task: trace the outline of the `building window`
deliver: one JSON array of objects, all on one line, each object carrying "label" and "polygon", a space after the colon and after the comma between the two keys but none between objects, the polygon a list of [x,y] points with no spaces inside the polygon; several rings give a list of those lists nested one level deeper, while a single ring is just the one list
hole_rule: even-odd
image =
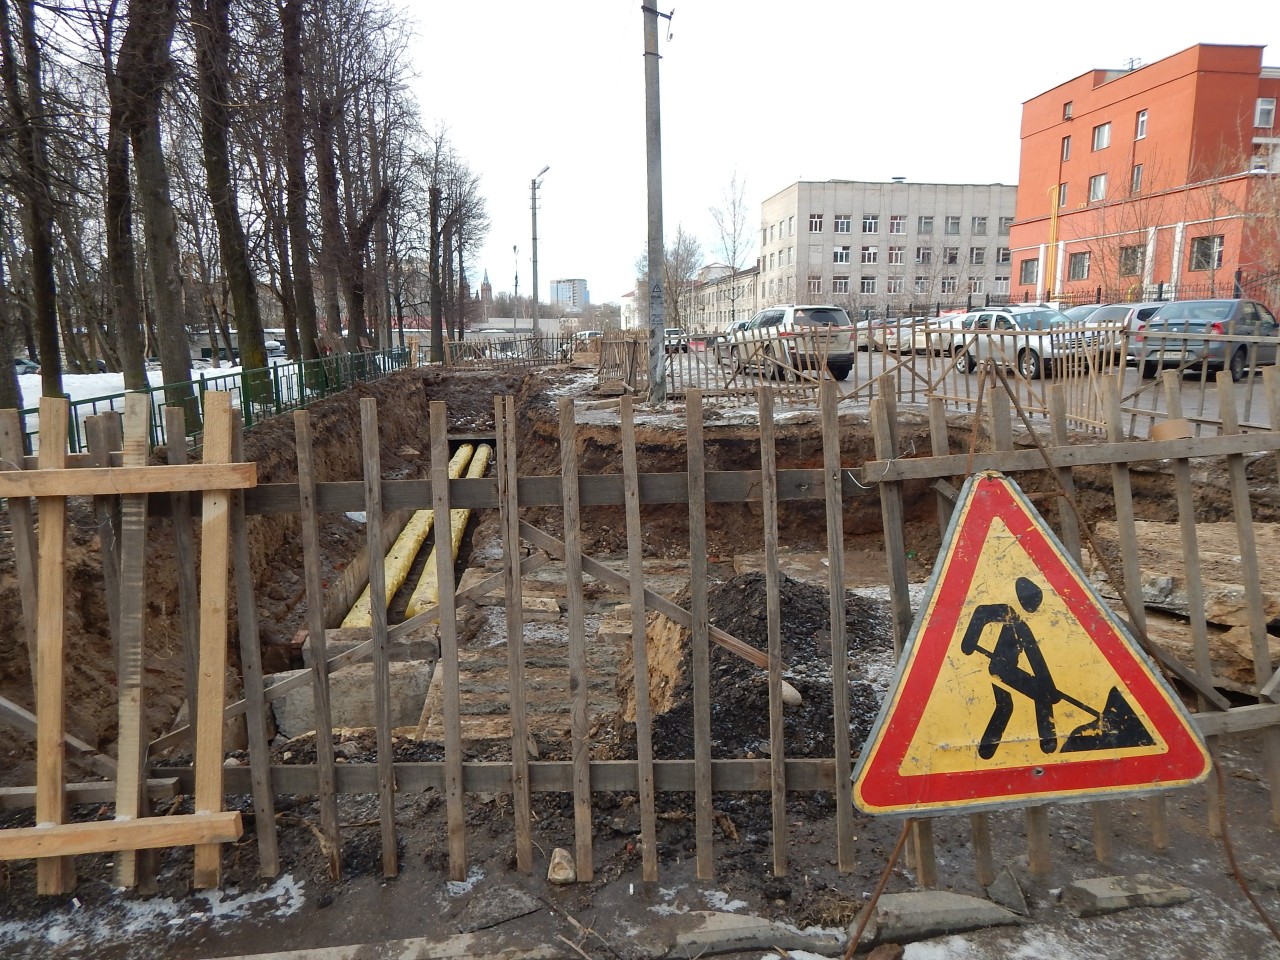
[{"label": "building window", "polygon": [[959,235],[961,218],[958,216],[947,216],[945,219],[945,233],[948,235]]},{"label": "building window", "polygon": [[1276,112],[1277,98],[1260,98],[1256,101],[1254,127],[1270,129],[1274,125]]},{"label": "building window", "polygon": [[879,221],[880,219],[878,215],[864,215],[862,231],[865,234],[879,234]]},{"label": "building window", "polygon": [[823,224],[823,214],[810,214],[810,232],[821,232]]},{"label": "building window", "polygon": [[997,247],[996,264],[1011,264],[1011,253],[1010,248],[1006,247]]},{"label": "building window", "polygon": [[928,264],[932,263],[932,247],[916,247],[915,264]]},{"label": "building window", "polygon": [[851,250],[851,246],[839,246],[834,248],[833,255],[833,263],[840,264],[847,264],[850,262]]},{"label": "building window", "polygon": [[1135,140],[1145,139],[1146,135],[1148,113],[1145,109],[1137,112],[1135,122]]},{"label": "building window", "polygon": [[836,215],[833,219],[833,226],[835,234],[847,234],[851,232],[851,215]]},{"label": "building window", "polygon": [[768,237],[770,243],[774,242],[775,236],[775,229],[773,225],[770,225],[769,230],[769,239]]},{"label": "building window", "polygon": [[1061,154],[1060,159],[1064,162],[1070,160],[1071,142],[1071,136],[1063,136],[1061,143]]},{"label": "building window", "polygon": [[808,276],[808,294],[822,294],[822,281],[820,276]]},{"label": "building window", "polygon": [[875,294],[877,291],[877,278],[873,276],[861,276],[860,291],[863,294]]},{"label": "building window", "polygon": [[832,284],[832,290],[833,294],[849,294],[849,277],[845,276],[834,276]]},{"label": "building window", "polygon": [[998,234],[1002,236],[1008,236],[1014,217],[1005,217],[999,217]]},{"label": "building window", "polygon": [[887,278],[887,282],[886,293],[892,295],[899,295],[905,293],[905,278],[898,276]]},{"label": "building window", "polygon": [[899,246],[890,246],[888,249],[888,256],[887,263],[891,265],[902,265],[905,261],[905,247]]},{"label": "building window", "polygon": [[993,292],[998,295],[1003,294],[1008,294],[1010,289],[1010,278],[1007,276],[996,276],[993,281]]},{"label": "building window", "polygon": [[958,292],[958,281],[956,277],[952,276],[943,276],[940,282],[940,292],[943,294],[954,294]]},{"label": "building window", "polygon": [[1068,186],[1066,183],[1060,183],[1058,189],[1058,206],[1061,208],[1067,206]]},{"label": "building window", "polygon": [[974,216],[971,225],[972,226],[971,233],[976,236],[981,236],[986,235],[988,218],[985,216]]},{"label": "building window", "polygon": [[986,248],[982,247],[971,247],[969,254],[969,263],[972,265],[981,265],[985,264]]},{"label": "building window", "polygon": [[1194,271],[1209,270],[1216,270],[1222,266],[1223,252],[1223,234],[1193,238],[1191,247],[1190,270]]},{"label": "building window", "polygon": [[1071,280],[1083,280],[1088,279],[1089,275],[1090,259],[1090,253],[1086,250],[1085,252],[1073,253],[1069,255],[1068,278]]},{"label": "building window", "polygon": [[906,217],[903,215],[894,215],[889,218],[889,234],[902,235],[906,234]]},{"label": "building window", "polygon": [[916,275],[914,278],[913,288],[915,294],[928,294],[930,285],[928,276]]},{"label": "building window", "polygon": [[787,247],[787,262],[790,266],[794,261],[793,255],[794,253],[794,247]]},{"label": "building window", "polygon": [[770,252],[768,263],[768,269],[771,270],[775,269],[775,254]]},{"label": "building window", "polygon": [[1138,276],[1142,273],[1145,257],[1145,248],[1141,245],[1133,245],[1129,246],[1122,246],[1119,251],[1118,266],[1120,276]]},{"label": "building window", "polygon": [[1108,122],[1094,127],[1092,135],[1092,151],[1098,151],[1107,148],[1110,143],[1110,130],[1111,124]]},{"label": "building window", "polygon": [[934,230],[934,216],[919,216],[917,230],[918,234],[932,234]]},{"label": "building window", "polygon": [[795,217],[793,215],[788,217],[787,224],[787,235],[790,236],[794,234],[794,221]]},{"label": "building window", "polygon": [[967,280],[967,292],[971,294],[980,294],[984,293],[984,280],[982,277],[970,276]]},{"label": "building window", "polygon": [[1131,179],[1130,190],[1131,194],[1137,194],[1141,192],[1142,188],[1142,184],[1143,164],[1134,164],[1131,171]]},{"label": "building window", "polygon": [[1065,120],[1071,120],[1073,116],[1073,101],[1068,101],[1063,104],[1062,119]]},{"label": "building window", "polygon": [[1088,198],[1090,202],[1101,201],[1106,198],[1107,176],[1105,173],[1090,177],[1089,182],[1089,193]]},{"label": "building window", "polygon": [[1020,283],[1026,285],[1036,284],[1038,278],[1038,260],[1034,259],[1023,259],[1020,264]]},{"label": "building window", "polygon": [[949,265],[954,265],[958,263],[959,247],[948,246],[943,248],[942,257],[942,263]]},{"label": "building window", "polygon": [[861,249],[861,255],[860,262],[863,264],[874,264],[878,263],[878,246],[863,246]]}]

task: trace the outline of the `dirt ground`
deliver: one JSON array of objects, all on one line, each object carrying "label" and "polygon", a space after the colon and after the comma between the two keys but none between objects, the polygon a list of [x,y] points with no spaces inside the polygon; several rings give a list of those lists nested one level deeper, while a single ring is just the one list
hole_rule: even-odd
[{"label": "dirt ground", "polygon": [[[440,937],[465,929],[483,897],[521,891],[537,901],[537,913],[517,921],[522,935],[555,946],[562,935],[578,946],[564,955],[628,958],[648,955],[636,929],[676,924],[688,911],[723,908],[807,926],[842,927],[855,915],[883,870],[901,821],[857,816],[858,866],[844,875],[834,865],[834,801],[825,793],[789,795],[790,870],[773,876],[768,794],[721,795],[716,808],[717,877],[709,884],[693,879],[693,799],[680,794],[659,794],[659,885],[639,881],[639,812],[631,795],[597,795],[593,802],[595,877],[591,882],[554,888],[541,875],[551,848],[574,848],[571,796],[534,794],[535,834],[540,871],[530,878],[515,874],[512,809],[503,794],[467,800],[469,881],[448,884],[443,799],[430,790],[396,797],[401,877],[382,880],[376,795],[341,799],[343,881],[331,882],[313,829],[319,818],[313,796],[277,798],[277,820],[287,878],[271,882],[258,879],[250,798],[233,798],[246,817],[246,837],[228,851],[224,892],[210,897],[189,892],[189,850],[161,854],[158,898],[123,896],[110,889],[110,857],[79,857],[80,886],[72,897],[37,898],[31,862],[0,865],[0,955],[17,958],[200,958],[417,936]],[[947,949],[968,957],[1203,956],[1280,957],[1280,951],[1248,905],[1220,842],[1207,834],[1206,790],[1178,792],[1168,803],[1173,845],[1166,851],[1151,850],[1143,801],[1116,803],[1116,856],[1110,865],[1095,861],[1088,806],[1062,805],[1051,808],[1055,863],[1048,878],[1029,875],[1019,810],[994,815],[998,867],[1007,865],[1029,896],[1031,917],[1025,927],[973,935]],[[494,396],[517,396],[521,475],[558,473],[557,396],[583,394],[591,378],[564,369],[548,375],[406,373],[326,401],[312,410],[321,481],[359,479],[359,398],[378,398],[384,478],[427,475],[427,402],[445,400],[453,435],[492,432]],[[73,511],[68,567],[68,729],[109,752],[115,736],[114,676],[96,523],[86,502]],[[788,678],[805,700],[785,718],[787,756],[831,756],[830,628],[825,589],[784,577],[780,593]],[[1273,915],[1280,913],[1280,877],[1258,737],[1241,737],[1222,747],[1227,819],[1242,877]],[[291,640],[306,617],[299,538],[290,518],[252,518],[250,538],[266,669],[297,665]],[[766,646],[764,577],[735,573],[730,558],[761,549],[759,505],[714,503],[710,508],[711,621],[758,648]],[[153,737],[171,728],[182,699],[173,547],[167,520],[151,522],[148,563],[148,724]],[[884,590],[863,590],[846,597],[854,752],[872,724],[891,668],[891,634]],[[768,754],[767,695],[762,674],[715,647],[712,656],[716,756],[757,757]],[[1057,894],[1072,878],[1146,872],[1184,883],[1196,894],[1189,905],[1083,922],[1065,913]],[[0,694],[30,707],[31,692],[7,522],[0,530],[0,623],[15,625],[0,634]],[[678,647],[663,661],[671,679],[655,719],[655,752],[660,759],[692,756],[688,679]],[[922,483],[906,490],[912,580],[926,580],[940,542],[933,491]],[[707,431],[707,468],[714,470],[759,468],[755,430],[727,410]],[[260,483],[295,478],[292,418],[261,423],[246,439],[246,455],[258,461]],[[973,876],[966,819],[944,818],[936,826],[940,888],[982,896]],[[683,436],[675,410],[639,424],[640,464],[645,473],[685,470]],[[779,540],[789,552],[822,550],[826,534],[821,505],[783,502],[779,509]],[[688,548],[684,508],[644,508],[646,556],[678,556]],[[845,503],[846,548],[874,557],[883,547],[879,497],[868,495]],[[821,467],[822,449],[811,417],[778,425],[778,466]],[[624,553],[626,530],[621,507],[584,510],[585,549],[599,559]],[[363,524],[341,515],[327,517],[321,531],[327,578],[335,577],[363,542]],[[614,429],[585,423],[580,429],[582,474],[621,472]],[[1133,474],[1140,519],[1171,520],[1171,478],[1157,466]],[[1231,516],[1222,470],[1207,465],[1197,476],[1197,517],[1207,521]],[[22,736],[0,727],[0,748],[8,756],[0,786],[33,783],[31,747]],[[1087,521],[1105,515],[1111,504],[1109,472],[1080,469],[1075,475]],[[850,465],[874,458],[867,423],[855,413],[841,419],[842,445]],[[1272,465],[1254,461],[1258,520],[1279,514]],[[341,731],[334,736],[344,763],[373,760],[369,731]],[[929,449],[924,412],[904,409],[899,424],[904,451]],[[625,722],[600,730],[600,750],[622,758],[635,750]],[[464,549],[475,559],[493,550],[495,518],[479,517]],[[313,762],[314,739],[303,737],[274,746],[278,762]],[[439,744],[397,739],[397,760],[443,760]],[[602,617],[625,596],[597,587],[588,598],[589,614]],[[900,863],[889,880],[890,892],[914,889],[914,872]],[[3,811],[0,827],[30,825],[31,811]],[[478,646],[494,640],[478,617],[465,641]],[[953,448],[967,449],[971,427],[953,423]],[[110,816],[110,807],[75,808],[77,820]],[[1028,483],[1029,495],[1052,515],[1046,491]],[[544,759],[565,755],[566,743],[543,742]],[[528,519],[555,524],[555,510]]]}]

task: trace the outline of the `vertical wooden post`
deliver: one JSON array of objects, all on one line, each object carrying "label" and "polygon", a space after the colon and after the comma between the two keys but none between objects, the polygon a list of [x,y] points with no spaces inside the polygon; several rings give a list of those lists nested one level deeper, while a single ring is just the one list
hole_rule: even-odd
[{"label": "vertical wooden post", "polygon": [[582,595],[583,583],[576,419],[573,399],[565,397],[559,400],[559,428],[568,620],[569,624],[569,665],[571,700],[571,730],[575,825],[575,857],[578,881],[590,880],[593,876],[592,832],[589,741],[588,683],[585,643],[585,614]]},{"label": "vertical wooden post", "polygon": [[[184,491],[170,494],[172,527],[175,540],[175,554],[179,560],[177,573],[183,654],[184,682],[189,718],[196,717],[198,700],[199,642],[200,621],[199,596],[195,559],[196,554],[192,521],[191,494]],[[188,463],[184,410],[180,405],[168,405],[163,410],[168,463],[180,465]]]},{"label": "vertical wooden post", "polygon": [[[120,626],[120,524],[121,522],[119,497],[100,495],[93,498],[94,510],[97,520],[98,534],[108,614],[114,650],[119,650]],[[90,461],[96,467],[110,467],[112,463],[112,452],[122,450],[123,442],[119,413],[113,412],[88,417],[84,423]]]},{"label": "vertical wooden post", "polygon": [[443,670],[443,714],[445,737],[444,788],[448,827],[449,870],[452,881],[461,881],[466,879],[466,840],[462,774],[462,762],[456,595],[453,553],[449,546],[453,541],[451,497],[449,487],[449,455],[447,405],[433,400],[430,404],[431,486],[435,525],[438,597],[438,618],[440,642],[440,665]]},{"label": "vertical wooden post", "polygon": [[294,412],[294,420],[300,506],[300,523],[304,563],[304,576],[307,601],[306,619],[312,658],[312,680],[313,712],[315,716],[320,833],[331,879],[337,881],[341,875],[341,843],[336,803],[336,777],[328,678],[327,649],[324,618],[324,591],[322,579],[318,513],[316,507],[316,475],[312,434],[309,413],[303,409]]},{"label": "vertical wooden post", "polygon": [[707,586],[707,530],[705,445],[703,399],[701,391],[691,391],[686,399],[691,587],[691,656],[694,709],[694,749],[696,874],[699,880],[710,880],[714,875],[713,830],[711,820],[713,800],[710,677],[710,657]]},{"label": "vertical wooden post", "polygon": [[[16,497],[8,500],[7,504],[14,547],[14,554],[31,680],[34,690],[38,675],[38,645],[37,628],[39,616],[37,581],[38,558],[30,497]],[[25,454],[20,418],[17,410],[0,410],[0,460],[5,470],[23,470]]]},{"label": "vertical wooden post", "polygon": [[843,473],[841,462],[841,441],[839,427],[839,391],[834,380],[823,380],[820,390],[826,529],[829,570],[829,611],[832,653],[833,721],[837,847],[837,869],[844,874],[856,867],[854,844],[851,772],[850,717],[848,693],[848,664],[846,614],[846,591],[844,581]]},{"label": "vertical wooden post", "polygon": [[376,399],[362,397],[360,407],[367,548],[370,562],[369,582],[370,594],[374,601],[371,605],[372,638],[374,642],[374,667],[373,674],[383,876],[388,878],[398,876],[398,860],[395,806],[394,746],[391,733],[390,714],[389,648],[385,596],[385,551],[380,468],[381,458]]},{"label": "vertical wooden post", "polygon": [[[194,745],[195,787],[195,813],[218,813],[223,809],[224,702],[227,647],[229,536],[230,530],[230,493],[226,490],[210,490],[203,493],[200,578],[200,674]],[[205,393],[205,417],[202,459],[205,464],[230,462],[232,453],[231,408],[229,393],[214,391]],[[197,844],[194,855],[193,884],[198,890],[218,887],[221,881],[221,844]]]},{"label": "vertical wooden post", "polygon": [[[64,789],[64,658],[66,527],[67,506],[65,496],[37,497],[39,514],[38,537],[38,561],[37,672],[35,676],[37,743],[36,823],[58,825],[66,822],[66,799]],[[40,447],[37,461],[40,469],[62,469],[66,464],[69,405],[65,399],[43,397],[40,402]],[[74,861],[72,857],[49,857],[37,861],[37,891],[41,894],[69,893],[76,883]]]},{"label": "vertical wooden post", "polygon": [[532,821],[529,776],[529,735],[525,696],[523,633],[523,606],[519,526],[517,433],[514,397],[508,396],[495,398],[496,452],[500,518],[504,541],[504,578],[506,605],[509,707],[512,759],[512,791],[516,842],[517,868],[525,874],[533,870],[531,826]]}]

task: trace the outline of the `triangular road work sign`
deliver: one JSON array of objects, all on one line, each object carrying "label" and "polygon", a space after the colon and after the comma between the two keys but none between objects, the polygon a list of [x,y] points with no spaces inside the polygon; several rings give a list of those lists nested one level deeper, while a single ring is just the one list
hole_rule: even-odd
[{"label": "triangular road work sign", "polygon": [[929,596],[899,660],[897,676],[854,772],[854,800],[861,810],[872,814],[986,809],[1044,799],[1102,799],[1183,786],[1206,778],[1210,767],[1209,753],[1185,709],[1016,485],[1001,474],[989,471],[970,478],[963,489],[935,569]]}]

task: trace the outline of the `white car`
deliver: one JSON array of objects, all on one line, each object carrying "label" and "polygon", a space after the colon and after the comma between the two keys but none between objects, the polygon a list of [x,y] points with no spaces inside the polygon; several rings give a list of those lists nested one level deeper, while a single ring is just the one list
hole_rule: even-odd
[{"label": "white car", "polygon": [[1057,310],[1047,306],[1027,305],[973,310],[961,319],[961,332],[953,336],[955,367],[962,372],[973,372],[981,361],[992,359],[1005,368],[1014,369],[1027,380],[1036,380],[1051,372],[1053,361],[1068,344],[1055,338],[1055,333],[1073,329],[1072,321]]},{"label": "white car", "polygon": [[744,328],[736,332],[730,345],[730,359],[739,372],[751,367],[759,368],[765,376],[779,377],[791,370],[817,369],[824,364],[835,379],[843,380],[849,376],[854,362],[853,325],[844,309],[834,305],[806,305],[778,304],[758,312]]}]

